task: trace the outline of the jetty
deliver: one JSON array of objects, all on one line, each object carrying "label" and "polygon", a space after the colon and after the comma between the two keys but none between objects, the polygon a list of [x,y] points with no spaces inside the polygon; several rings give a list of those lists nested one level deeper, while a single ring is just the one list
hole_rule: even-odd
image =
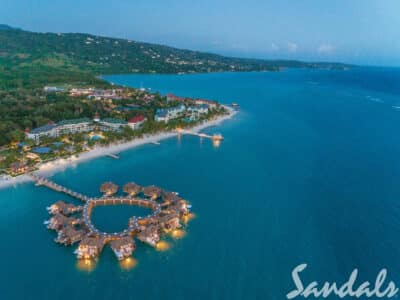
[{"label": "jetty", "polygon": [[115,154],[109,153],[110,154],[106,154],[106,156],[116,159],[119,159],[119,156]]},{"label": "jetty", "polygon": [[205,138],[210,139],[214,141],[221,141],[224,139],[222,135],[220,134],[215,134],[211,135],[190,130],[179,128],[178,128],[175,130],[179,133],[177,134],[185,134],[190,135],[197,136],[201,138]]},{"label": "jetty", "polygon": [[67,195],[82,201],[85,202],[89,201],[91,198],[87,196],[80,193],[74,191],[68,188],[54,182],[46,178],[37,175],[30,172],[29,176],[35,181],[37,186],[44,186],[52,190],[63,193]]}]

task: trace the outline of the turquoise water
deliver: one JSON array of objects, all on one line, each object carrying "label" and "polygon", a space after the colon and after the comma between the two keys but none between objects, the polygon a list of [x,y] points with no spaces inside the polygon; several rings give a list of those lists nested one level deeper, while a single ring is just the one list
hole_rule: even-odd
[{"label": "turquoise water", "polygon": [[[178,95],[203,97],[228,102],[238,102],[242,108],[238,116],[216,128],[208,128],[206,132],[221,132],[226,138],[217,149],[209,141],[187,136],[162,141],[160,146],[148,145],[121,153],[119,161],[106,157],[87,162],[52,177],[55,181],[90,195],[99,195],[98,188],[102,182],[111,180],[121,185],[131,180],[143,185],[155,184],[180,193],[191,202],[197,217],[189,225],[186,236],[182,240],[170,241],[171,249],[162,253],[140,244],[135,254],[138,264],[130,271],[122,270],[110,250],[106,249],[92,272],[78,269],[72,248],[60,247],[53,242],[54,234],[46,230],[42,223],[47,217],[46,206],[57,200],[70,200],[64,196],[29,184],[0,191],[0,234],[2,241],[0,260],[0,299],[272,299],[282,299],[294,288],[290,273],[300,262],[309,264],[303,277],[306,283],[312,280],[345,282],[353,268],[359,268],[361,280],[375,281],[377,272],[384,267],[388,268],[390,278],[400,284],[400,261],[397,256],[400,245],[400,112],[392,108],[400,103],[400,71],[396,69],[357,68],[346,72],[295,70],[273,73],[216,74],[177,76],[143,75],[105,77],[110,81],[132,86],[143,86],[162,93],[173,92]],[[129,215],[112,210],[109,215],[101,210],[95,223],[112,230],[124,224]]]}]

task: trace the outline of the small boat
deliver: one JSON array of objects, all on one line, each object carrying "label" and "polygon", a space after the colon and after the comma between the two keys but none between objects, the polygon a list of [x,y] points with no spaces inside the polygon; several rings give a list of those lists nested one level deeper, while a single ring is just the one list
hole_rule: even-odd
[{"label": "small boat", "polygon": [[239,104],[235,102],[234,102],[230,105],[236,110],[240,109],[239,108]]}]

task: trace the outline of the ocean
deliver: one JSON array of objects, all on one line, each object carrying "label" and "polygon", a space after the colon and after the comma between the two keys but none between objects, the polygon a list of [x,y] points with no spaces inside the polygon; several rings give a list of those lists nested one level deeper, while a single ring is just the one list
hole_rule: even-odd
[{"label": "ocean", "polygon": [[[52,180],[89,195],[99,195],[99,184],[110,180],[120,185],[132,181],[142,185],[154,184],[179,193],[192,204],[196,218],[189,223],[182,239],[168,239],[169,250],[159,251],[138,243],[133,269],[120,265],[109,248],[104,250],[98,262],[90,266],[78,265],[73,252],[76,247],[62,247],[54,243],[55,234],[47,230],[42,222],[48,218],[46,207],[58,200],[75,202],[63,195],[29,183],[0,191],[0,235],[2,239],[0,250],[0,299],[230,299],[286,299],[286,294],[295,288],[291,275],[293,268],[304,262],[308,267],[300,274],[305,285],[312,281],[345,283],[354,268],[359,270],[359,282],[368,280],[374,283],[378,272],[383,268],[388,269],[388,278],[400,284],[400,261],[397,256],[400,245],[400,109],[400,69],[358,67],[345,71],[292,69],[271,73],[224,73],[189,75],[122,75],[104,76],[108,81],[128,86],[149,88],[162,94],[173,93],[177,95],[215,99],[223,103],[237,102],[240,106],[239,114],[219,126],[206,129],[206,133],[222,133],[225,138],[217,148],[210,141],[191,136],[163,140],[160,145],[149,144],[120,153],[120,160],[104,157],[85,162],[52,176]],[[99,208],[94,214],[94,222],[103,230],[114,231],[124,227],[130,215],[139,212],[133,208],[115,207],[109,209]]]}]

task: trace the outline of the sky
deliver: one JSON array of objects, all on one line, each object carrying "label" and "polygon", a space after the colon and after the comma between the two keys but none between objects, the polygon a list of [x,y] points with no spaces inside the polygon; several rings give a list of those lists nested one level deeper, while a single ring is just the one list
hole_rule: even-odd
[{"label": "sky", "polygon": [[275,1],[261,0],[199,0],[195,1],[169,0],[0,0],[0,24],[6,24],[28,30],[43,32],[81,32],[163,44],[181,48],[213,52],[233,56],[275,59],[297,59],[311,61],[336,61],[359,64],[370,65],[400,66],[400,0],[279,0]]}]

